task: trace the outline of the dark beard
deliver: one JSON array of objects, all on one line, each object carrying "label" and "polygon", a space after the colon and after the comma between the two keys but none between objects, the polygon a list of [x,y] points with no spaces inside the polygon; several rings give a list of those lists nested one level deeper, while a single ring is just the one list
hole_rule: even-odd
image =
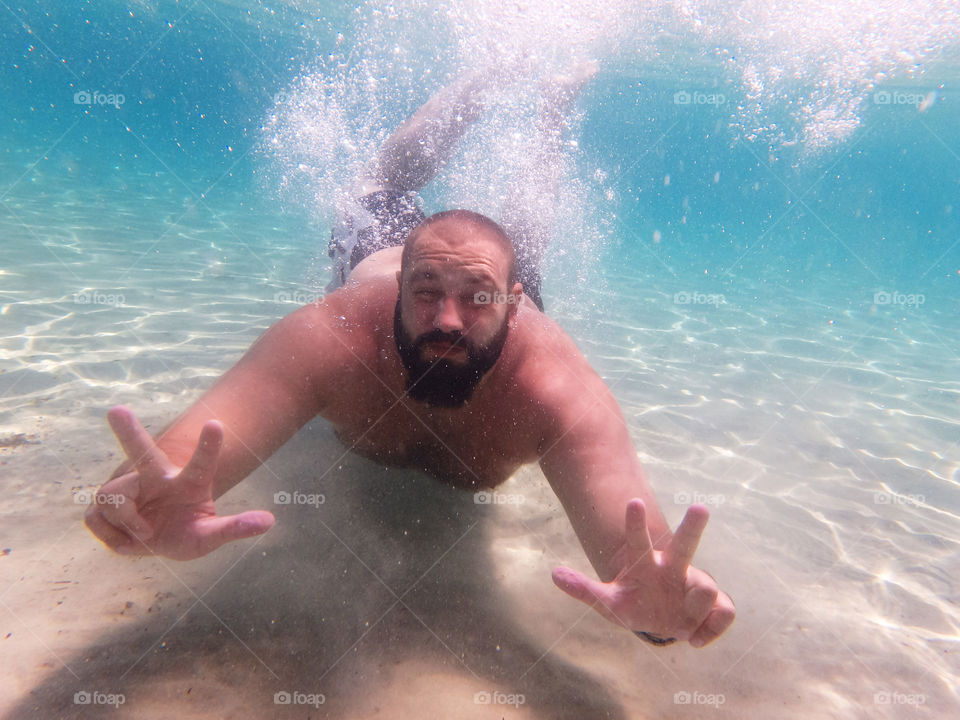
[{"label": "dark beard", "polygon": [[[435,329],[414,339],[408,334],[402,324],[400,299],[398,295],[394,318],[394,335],[397,349],[403,365],[407,371],[407,395],[413,399],[431,405],[445,407],[460,407],[470,398],[481,379],[496,363],[505,344],[509,328],[509,318],[505,316],[503,324],[491,341],[486,346],[479,346],[465,337],[458,331],[448,333]],[[421,359],[424,344],[437,341],[455,343],[466,351],[467,358],[465,363],[454,363],[442,358],[430,361]]]}]

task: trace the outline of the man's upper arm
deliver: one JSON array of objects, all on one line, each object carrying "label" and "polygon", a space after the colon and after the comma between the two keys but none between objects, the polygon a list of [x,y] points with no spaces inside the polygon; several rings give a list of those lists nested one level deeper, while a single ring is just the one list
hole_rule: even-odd
[{"label": "man's upper arm", "polygon": [[218,419],[224,425],[224,441],[216,478],[216,495],[221,494],[250,473],[312,418],[323,410],[337,384],[331,381],[348,361],[349,352],[339,336],[335,313],[327,303],[313,303],[290,314],[268,329],[229,371],[158,438],[158,443],[177,464],[184,464],[194,450],[202,425],[210,419]]}]

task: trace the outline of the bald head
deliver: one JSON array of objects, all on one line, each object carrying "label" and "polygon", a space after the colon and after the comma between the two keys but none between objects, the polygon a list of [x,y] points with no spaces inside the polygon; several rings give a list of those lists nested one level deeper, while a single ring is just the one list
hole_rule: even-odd
[{"label": "bald head", "polygon": [[437,213],[429,217],[412,230],[404,245],[401,258],[401,274],[405,275],[415,255],[415,247],[419,238],[432,230],[436,234],[440,234],[447,243],[455,247],[480,240],[488,240],[499,249],[505,259],[508,272],[506,287],[511,288],[516,281],[516,258],[512,243],[501,226],[485,215],[464,209],[455,209]]}]

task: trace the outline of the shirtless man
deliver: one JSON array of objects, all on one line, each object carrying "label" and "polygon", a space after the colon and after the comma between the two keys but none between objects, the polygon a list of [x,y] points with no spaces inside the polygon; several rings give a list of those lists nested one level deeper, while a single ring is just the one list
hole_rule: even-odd
[{"label": "shirtless man", "polygon": [[[207,393],[154,439],[125,406],[108,411],[109,422],[128,458],[100,490],[99,497],[124,496],[126,502],[90,506],[84,519],[92,532],[118,554],[156,554],[180,560],[199,558],[227,542],[263,534],[274,524],[273,514],[260,510],[218,517],[213,501],[249,474],[317,414],[327,419],[347,446],[386,465],[415,468],[464,489],[489,489],[505,481],[524,463],[539,462],[600,580],[561,567],[552,572],[556,586],[656,646],[683,639],[698,648],[716,639],[734,621],[734,604],[709,575],[690,564],[709,516],[705,506],[691,505],[675,534],[670,531],[646,479],[619,408],[610,391],[562,329],[541,312],[518,280],[518,265],[533,254],[528,247],[519,254],[500,224],[470,211],[453,210],[425,218],[403,237],[403,246],[386,246],[350,265],[346,285],[275,323]],[[376,186],[380,204],[396,202],[402,168],[411,177],[402,147],[421,111],[389,139],[361,185]],[[471,117],[449,112],[432,127],[445,142],[457,138]],[[456,94],[473,95],[456,87],[440,92],[440,108],[456,107]],[[367,241],[389,236],[375,211]],[[433,171],[444,161],[430,156]]]}]

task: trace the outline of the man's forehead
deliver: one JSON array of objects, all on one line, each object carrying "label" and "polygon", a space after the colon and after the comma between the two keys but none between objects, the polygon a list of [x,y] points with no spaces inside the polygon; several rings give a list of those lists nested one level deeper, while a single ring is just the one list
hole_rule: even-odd
[{"label": "man's forehead", "polygon": [[488,273],[499,279],[505,272],[505,266],[508,261],[506,255],[493,231],[473,223],[447,219],[430,224],[418,231],[410,250],[410,270],[415,273],[426,268],[457,268],[476,274]]},{"label": "man's forehead", "polygon": [[421,228],[415,230],[417,236],[414,245],[414,250],[425,241],[435,244],[442,243],[452,246],[467,245],[479,242],[488,242],[497,244],[497,239],[494,231],[475,222],[455,217],[450,217],[425,223]]}]

